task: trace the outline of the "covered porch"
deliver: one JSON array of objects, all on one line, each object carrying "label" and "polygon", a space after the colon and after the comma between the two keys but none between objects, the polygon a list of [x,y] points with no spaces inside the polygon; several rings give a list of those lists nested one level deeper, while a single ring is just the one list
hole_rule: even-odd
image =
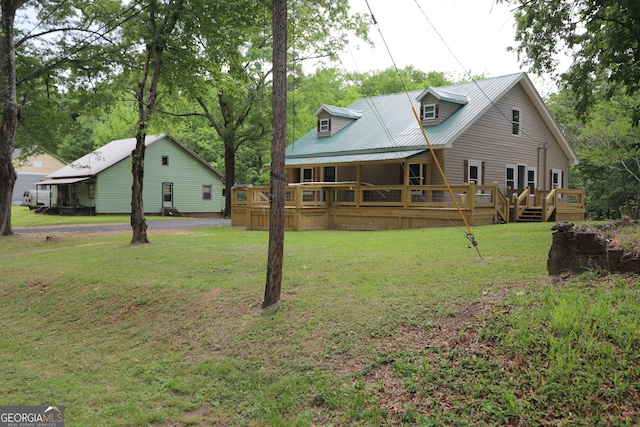
[{"label": "covered porch", "polygon": [[82,216],[95,215],[95,205],[94,200],[95,180],[90,177],[74,178],[50,179],[37,182],[36,185],[37,190],[41,186],[46,186],[51,189],[50,194],[51,202],[48,206],[38,209],[35,213],[70,216]]},{"label": "covered porch", "polygon": [[[438,227],[463,225],[461,213],[471,226],[506,223],[513,221],[583,221],[585,213],[584,189],[573,190],[567,189],[539,190],[532,196],[529,188],[518,190],[508,189],[507,194],[503,194],[496,183],[488,185],[476,185],[472,182],[466,185],[450,186],[453,198],[445,185],[374,185],[355,181],[351,182],[318,182],[289,184],[285,188],[285,230],[373,230]],[[266,186],[235,186],[232,190],[232,225],[243,226],[250,230],[268,230],[270,217],[270,188]]]}]

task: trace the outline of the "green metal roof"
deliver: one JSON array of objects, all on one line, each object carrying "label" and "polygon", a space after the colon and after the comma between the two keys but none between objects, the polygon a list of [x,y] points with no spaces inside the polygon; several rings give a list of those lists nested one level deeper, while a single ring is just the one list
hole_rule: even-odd
[{"label": "green metal roof", "polygon": [[465,105],[469,102],[469,98],[463,94],[455,93],[440,89],[436,88],[428,88],[419,95],[416,100],[420,102],[427,94],[431,94],[438,99],[443,101],[447,101],[463,105]]},{"label": "green metal roof", "polygon": [[[577,165],[577,158],[547,110],[528,77],[523,72],[504,76],[424,90],[363,98],[340,110],[355,111],[362,114],[354,122],[332,135],[318,138],[316,129],[311,130],[286,148],[286,165],[292,165],[349,162],[356,158],[360,161],[384,160],[382,153],[400,151],[395,154],[396,158],[404,157],[410,150],[425,151],[427,147],[418,122],[413,114],[412,107],[419,111],[419,99],[427,93],[432,93],[441,99],[464,105],[440,124],[424,127],[426,133],[433,148],[438,149],[451,147],[454,141],[504,95],[517,84],[521,83],[556,137],[565,153]],[[323,109],[331,113],[336,107],[323,105],[316,114]]]},{"label": "green metal roof", "polygon": [[304,166],[330,163],[334,164],[343,163],[354,163],[378,161],[388,161],[397,159],[399,161],[412,157],[427,150],[426,144],[423,149],[379,152],[359,153],[344,153],[338,156],[324,156],[302,157],[298,157],[287,159],[286,164],[293,166]]},{"label": "green metal roof", "polygon": [[325,104],[322,104],[320,108],[314,113],[314,116],[318,116],[322,111],[326,111],[333,116],[336,116],[348,118],[357,119],[361,117],[363,112],[360,110],[356,110],[348,108],[333,106]]}]

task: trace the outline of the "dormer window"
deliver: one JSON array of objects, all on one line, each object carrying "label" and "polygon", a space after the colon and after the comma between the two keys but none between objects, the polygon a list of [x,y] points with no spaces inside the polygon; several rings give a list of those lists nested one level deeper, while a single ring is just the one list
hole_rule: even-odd
[{"label": "dormer window", "polygon": [[319,119],[318,131],[321,132],[329,132],[330,130],[330,119]]},{"label": "dormer window", "polygon": [[433,120],[437,118],[438,118],[439,112],[438,104],[433,103],[435,104],[426,104],[422,106],[421,111],[421,119],[424,120]]}]

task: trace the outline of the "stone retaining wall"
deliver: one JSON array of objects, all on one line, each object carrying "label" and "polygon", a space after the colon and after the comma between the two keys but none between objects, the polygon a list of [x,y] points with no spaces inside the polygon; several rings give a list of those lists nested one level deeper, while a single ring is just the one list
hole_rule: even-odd
[{"label": "stone retaining wall", "polygon": [[614,272],[640,273],[640,260],[637,254],[615,247],[610,247],[608,238],[602,232],[596,231],[584,226],[578,228],[571,223],[557,223],[553,228],[552,245],[550,249],[547,265],[549,275],[557,275],[563,273],[579,273],[589,270],[602,270]]}]

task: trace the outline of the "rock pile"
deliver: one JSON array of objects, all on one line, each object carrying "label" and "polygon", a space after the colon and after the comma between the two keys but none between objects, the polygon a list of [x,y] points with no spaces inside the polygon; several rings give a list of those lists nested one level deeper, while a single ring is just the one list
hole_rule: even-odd
[{"label": "rock pile", "polygon": [[[561,222],[553,226],[552,245],[550,249],[547,265],[549,275],[557,275],[563,273],[579,273],[589,270],[604,270],[613,272],[640,273],[640,259],[637,253],[612,245],[610,240],[605,233],[599,230],[594,230],[585,225],[577,227],[573,223]],[[606,223],[603,227],[610,229],[617,224]]]}]

